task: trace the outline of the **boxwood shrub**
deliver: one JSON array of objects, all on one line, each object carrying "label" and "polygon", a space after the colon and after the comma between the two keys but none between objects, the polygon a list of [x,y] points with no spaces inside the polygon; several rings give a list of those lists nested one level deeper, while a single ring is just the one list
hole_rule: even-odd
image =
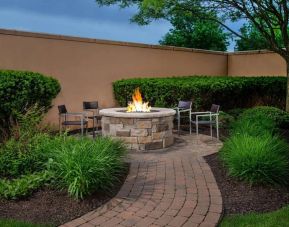
[{"label": "boxwood shrub", "polygon": [[39,73],[32,72],[22,71],[0,70],[0,117],[1,121],[0,124],[2,129],[6,129],[10,127],[9,122],[15,118],[15,113],[23,113],[30,107],[38,103],[39,108],[43,108],[47,110],[51,105],[52,101],[60,91],[60,85],[58,81],[54,78],[45,76]]},{"label": "boxwood shrub", "polygon": [[220,104],[222,106],[222,110],[226,110],[236,108],[245,108],[257,105],[269,105],[284,108],[285,104],[286,90],[286,77],[227,77],[221,76],[217,77],[203,76],[187,76],[185,77],[155,78],[125,79],[114,82],[113,86],[115,98],[121,106],[126,106],[127,102],[131,100],[131,95],[136,87],[140,87],[143,97],[154,106],[162,106],[171,107],[176,105],[179,100],[193,100],[195,109],[208,109],[212,103]]}]

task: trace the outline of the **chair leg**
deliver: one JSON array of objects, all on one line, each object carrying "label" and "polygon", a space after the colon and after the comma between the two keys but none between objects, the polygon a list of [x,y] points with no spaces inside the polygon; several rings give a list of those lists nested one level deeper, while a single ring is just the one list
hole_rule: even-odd
[{"label": "chair leg", "polygon": [[93,138],[95,138],[95,118],[93,116],[93,128],[92,126],[93,132]]},{"label": "chair leg", "polygon": [[83,136],[84,131],[83,124],[83,120],[81,118],[81,136]]},{"label": "chair leg", "polygon": [[216,121],[216,126],[217,138],[219,141],[219,126],[218,117]]},{"label": "chair leg", "polygon": [[191,113],[188,114],[190,114],[189,119],[189,123],[190,125],[189,124],[190,130],[190,136],[192,133],[192,126]]},{"label": "chair leg", "polygon": [[211,122],[210,124],[210,131],[211,139],[213,136],[213,126]]},{"label": "chair leg", "polygon": [[178,133],[180,136],[180,113],[178,113]]},{"label": "chair leg", "polygon": [[198,137],[199,133],[198,122],[196,122],[196,134]]}]

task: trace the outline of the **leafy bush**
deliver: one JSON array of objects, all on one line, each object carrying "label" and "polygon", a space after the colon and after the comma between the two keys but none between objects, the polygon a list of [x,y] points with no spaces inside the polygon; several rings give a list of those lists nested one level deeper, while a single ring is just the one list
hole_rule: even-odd
[{"label": "leafy bush", "polygon": [[39,109],[37,105],[35,105],[28,109],[26,113],[22,114],[17,112],[17,122],[12,129],[12,137],[7,141],[0,148],[0,177],[18,177],[21,175],[29,174],[34,172],[43,170],[43,164],[49,159],[45,155],[47,150],[43,150],[38,149],[40,144],[45,140],[51,139],[48,134],[42,132],[42,130],[39,126],[43,116],[43,109]]},{"label": "leafy bush", "polygon": [[59,82],[55,79],[51,77],[46,77],[39,73],[19,71],[0,71],[0,111],[1,127],[4,133],[6,133],[10,126],[11,120],[14,121],[15,119],[15,113],[24,113],[31,106],[38,104],[40,108],[44,108],[46,110],[50,107],[52,101],[60,91],[60,86]]},{"label": "leafy bush", "polygon": [[255,136],[257,137],[262,135],[266,132],[269,132],[270,134],[274,134],[277,132],[277,128],[275,122],[271,119],[266,116],[261,116],[261,115],[257,118],[255,118],[252,114],[252,117],[248,118],[243,115],[241,115],[241,117],[236,121],[232,123],[232,130],[231,134],[235,135],[236,134],[242,135],[246,134],[251,136]]},{"label": "leafy bush", "polygon": [[242,116],[241,116],[243,120],[250,120],[251,122],[256,121],[261,121],[258,119],[262,118],[266,118],[269,119],[274,122],[275,126],[279,128],[284,128],[289,127],[289,114],[286,112],[280,109],[274,107],[268,106],[261,106],[250,109],[249,109],[243,112]]},{"label": "leafy bush", "polygon": [[176,106],[179,100],[193,100],[195,109],[208,109],[212,103],[220,104],[223,110],[233,109],[237,107],[240,108],[250,107],[263,104],[284,108],[285,104],[286,90],[286,77],[219,77],[197,76],[189,76],[187,77],[155,78],[129,79],[121,80],[114,82],[113,86],[115,97],[118,102],[121,106],[126,106],[131,97],[133,92],[136,87],[140,87],[144,97],[152,106],[162,106],[171,107]]},{"label": "leafy bush", "polygon": [[276,136],[272,136],[269,132],[263,135],[258,137],[246,134],[234,135],[226,142],[221,150],[221,156],[227,168],[230,175],[239,179],[244,180],[252,184],[256,184],[260,183],[265,184],[282,184],[280,185],[288,184],[289,172],[288,145],[282,140]]},{"label": "leafy bush", "polygon": [[118,175],[123,169],[123,159],[126,149],[122,142],[113,140],[108,138],[98,138],[95,140],[88,139],[86,138],[78,139],[71,137],[58,137],[57,139],[60,146],[52,150],[50,168],[54,175],[58,177],[57,183],[66,189],[67,188],[69,194],[77,199],[82,198],[97,190],[103,190],[105,191],[110,190],[118,179]]},{"label": "leafy bush", "polygon": [[0,196],[1,198],[10,199],[17,199],[25,197],[32,194],[32,192],[38,189],[51,180],[52,176],[48,171],[43,171],[45,172],[41,172],[34,174],[26,175],[19,178],[13,179],[12,180],[2,179],[0,181]]}]

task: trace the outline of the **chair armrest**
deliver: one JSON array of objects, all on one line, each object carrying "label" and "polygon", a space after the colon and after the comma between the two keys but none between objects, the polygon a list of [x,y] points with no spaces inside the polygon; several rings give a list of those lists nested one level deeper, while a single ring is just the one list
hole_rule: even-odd
[{"label": "chair armrest", "polygon": [[212,113],[210,114],[206,114],[196,115],[196,118],[207,116],[207,117],[214,116],[219,116],[219,113]]},{"label": "chair armrest", "polygon": [[194,115],[198,115],[211,113],[210,112],[210,111],[207,111],[203,112],[193,112],[190,114]]},{"label": "chair armrest", "polygon": [[69,113],[60,114],[60,116],[65,117],[74,116],[83,118],[87,118],[87,116],[88,118],[87,113],[83,112],[67,112]]}]

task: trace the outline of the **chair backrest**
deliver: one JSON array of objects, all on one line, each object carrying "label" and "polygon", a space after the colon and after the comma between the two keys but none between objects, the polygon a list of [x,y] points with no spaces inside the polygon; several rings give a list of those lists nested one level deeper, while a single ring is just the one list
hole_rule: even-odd
[{"label": "chair backrest", "polygon": [[65,105],[60,105],[58,106],[59,114],[63,114],[67,113],[67,110]]},{"label": "chair backrest", "polygon": [[187,109],[191,109],[192,107],[192,101],[179,101],[178,106],[178,108]]},{"label": "chair backrest", "polygon": [[83,104],[83,109],[85,110],[94,109],[98,109],[98,101],[94,101],[88,102],[84,101]]},{"label": "chair backrest", "polygon": [[212,104],[210,111],[210,112],[214,113],[218,113],[220,108],[220,105]]}]

